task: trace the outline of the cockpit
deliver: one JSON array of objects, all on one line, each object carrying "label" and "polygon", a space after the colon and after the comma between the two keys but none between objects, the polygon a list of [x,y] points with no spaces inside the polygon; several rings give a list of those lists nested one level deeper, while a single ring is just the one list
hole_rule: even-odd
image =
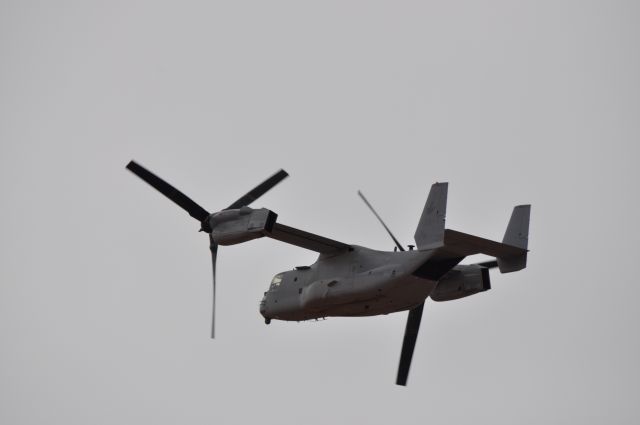
[{"label": "cockpit", "polygon": [[[284,273],[279,273],[273,277],[268,290],[264,292],[264,296],[260,303],[260,312],[265,318],[265,323],[270,323],[271,317],[267,315],[267,310],[268,298],[271,298],[272,302],[278,303],[277,299],[272,297],[278,297],[277,291],[278,292],[283,282],[283,277]],[[277,294],[273,294],[274,291]]]},{"label": "cockpit", "polygon": [[277,290],[280,286],[282,283],[283,278],[282,280],[283,275],[282,274],[278,274],[272,279],[269,290]]}]

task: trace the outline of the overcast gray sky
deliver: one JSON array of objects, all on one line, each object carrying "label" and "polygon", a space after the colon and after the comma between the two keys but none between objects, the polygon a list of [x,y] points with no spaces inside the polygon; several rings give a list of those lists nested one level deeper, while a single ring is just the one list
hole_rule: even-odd
[{"label": "overcast gray sky", "polygon": [[[42,2],[0,0],[0,340],[0,423],[13,424],[213,423],[218,424],[390,424],[637,423],[640,419],[640,346],[637,268],[640,206],[638,161],[640,128],[640,4],[635,1],[402,1]],[[370,318],[334,318],[316,323],[262,322],[257,305],[274,273],[316,261],[314,253],[265,239],[220,249],[218,267],[217,340],[209,339],[211,284],[207,242],[194,219],[123,169],[133,157],[212,210],[223,208],[276,170],[284,167],[292,176],[253,205],[276,210],[281,222],[350,243],[391,250],[394,244],[355,194],[361,188],[403,243],[410,244],[431,183],[450,181],[447,227],[500,240],[514,204],[533,203],[528,269],[507,276],[492,272],[493,290],[464,299],[426,306],[408,386],[394,386],[406,313]]]}]

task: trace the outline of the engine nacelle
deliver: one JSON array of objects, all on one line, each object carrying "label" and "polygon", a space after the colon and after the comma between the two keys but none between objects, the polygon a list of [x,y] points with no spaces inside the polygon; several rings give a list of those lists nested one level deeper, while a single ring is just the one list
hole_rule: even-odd
[{"label": "engine nacelle", "polygon": [[267,209],[254,209],[245,206],[239,209],[225,210],[212,214],[208,219],[214,241],[221,245],[231,245],[244,242],[264,236],[266,232],[270,232],[277,218],[277,214]]},{"label": "engine nacelle", "polygon": [[459,265],[455,267],[439,280],[436,287],[430,296],[434,301],[447,301],[461,298],[485,291],[490,289],[489,269],[478,265]]}]

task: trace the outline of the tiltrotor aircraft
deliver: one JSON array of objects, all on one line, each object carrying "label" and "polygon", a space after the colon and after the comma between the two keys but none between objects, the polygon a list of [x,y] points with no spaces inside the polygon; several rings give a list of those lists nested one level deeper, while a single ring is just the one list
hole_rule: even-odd
[{"label": "tiltrotor aircraft", "polygon": [[[416,246],[409,245],[409,252],[405,250],[363,195],[359,194],[381,223],[397,245],[393,252],[380,251],[341,242],[287,226],[277,222],[277,214],[267,209],[251,209],[249,205],[289,175],[282,169],[223,210],[210,213],[172,186],[132,160],[126,168],[168,197],[201,223],[200,230],[209,234],[213,268],[214,319],[212,323],[212,338],[215,330],[215,276],[218,245],[233,245],[265,236],[317,252],[320,256],[314,264],[279,273],[272,280],[260,304],[260,312],[268,325],[271,320],[301,321],[336,316],[371,316],[409,310],[396,383],[405,386],[407,379],[426,298],[436,301],[448,301],[472,295],[490,289],[489,269],[496,267],[503,273],[518,271],[526,267],[530,205],[521,205],[514,208],[502,243],[444,228],[448,183],[433,183],[414,235]],[[466,256],[480,253],[495,257],[496,260],[466,265],[458,265]]]}]

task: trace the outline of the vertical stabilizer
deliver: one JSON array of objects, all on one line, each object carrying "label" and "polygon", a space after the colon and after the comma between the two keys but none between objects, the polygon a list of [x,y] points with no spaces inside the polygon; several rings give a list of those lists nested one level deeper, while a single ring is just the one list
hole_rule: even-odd
[{"label": "vertical stabilizer", "polygon": [[[529,222],[531,205],[521,205],[514,208],[503,239],[503,243],[512,246],[526,250],[528,247]],[[527,254],[526,253],[513,257],[497,258],[498,266],[502,274],[503,273],[513,272],[526,268]]]},{"label": "vertical stabilizer", "polygon": [[442,243],[444,238],[444,233],[448,187],[448,183],[434,183],[431,188],[417,228],[414,236],[418,249],[426,249],[435,244]]}]

